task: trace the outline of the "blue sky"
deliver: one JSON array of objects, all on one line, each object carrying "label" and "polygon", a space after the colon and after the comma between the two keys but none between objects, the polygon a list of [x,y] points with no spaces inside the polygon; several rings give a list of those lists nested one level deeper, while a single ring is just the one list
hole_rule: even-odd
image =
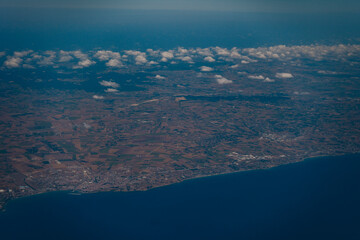
[{"label": "blue sky", "polygon": [[360,0],[0,0],[0,7],[32,7],[36,8],[41,7],[54,7],[77,8],[108,8],[131,9],[153,9],[160,10],[173,9],[182,10],[225,11],[258,12],[360,12]]}]

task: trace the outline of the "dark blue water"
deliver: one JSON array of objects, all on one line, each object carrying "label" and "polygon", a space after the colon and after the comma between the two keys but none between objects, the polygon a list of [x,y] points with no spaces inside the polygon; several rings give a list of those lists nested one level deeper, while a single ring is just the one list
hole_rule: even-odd
[{"label": "dark blue water", "polygon": [[243,48],[248,47],[271,46],[280,44],[295,45],[320,44],[359,43],[360,35],[360,14],[336,14],[332,13],[300,14],[251,13],[225,12],[173,11],[156,11],[88,9],[36,9],[2,8],[0,12],[0,50],[20,50],[24,49],[43,50],[55,49],[72,50],[76,49],[91,50],[95,48],[120,50],[125,49],[135,49],[144,50],[148,48],[159,49],[168,49],[180,46],[187,47],[203,47],[218,46],[231,48],[236,47]]},{"label": "dark blue water", "polygon": [[51,193],[15,200],[9,203],[6,212],[0,214],[0,225],[1,239],[168,239],[348,239],[360,239],[360,155],[338,157],[329,157],[307,160],[303,162],[279,167],[268,170],[261,170],[197,179],[144,192],[120,193],[101,193],[76,196],[65,193]]}]

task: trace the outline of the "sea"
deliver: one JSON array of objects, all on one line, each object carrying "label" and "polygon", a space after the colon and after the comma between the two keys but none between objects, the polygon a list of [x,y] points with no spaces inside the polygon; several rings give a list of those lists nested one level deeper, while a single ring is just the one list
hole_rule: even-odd
[{"label": "sea", "polygon": [[165,11],[90,9],[56,9],[0,8],[0,51],[41,50],[79,50],[86,51],[98,49],[113,50],[138,50],[143,51],[149,48],[154,49],[170,49],[179,47],[192,48],[199,47],[203,48],[216,46],[230,48],[267,47],[277,45],[300,45],[323,44],[329,45],[338,44],[358,44],[360,40],[360,15],[355,13],[318,13],[314,14],[308,13],[256,13],[189,11]]},{"label": "sea", "polygon": [[74,195],[68,192],[54,192],[13,200],[6,206],[6,211],[0,213],[0,231],[1,239],[160,239],[275,239],[337,239],[360,240],[360,154],[343,156],[311,158],[302,162],[280,166],[265,170],[256,170],[194,179],[142,192],[110,192]]}]

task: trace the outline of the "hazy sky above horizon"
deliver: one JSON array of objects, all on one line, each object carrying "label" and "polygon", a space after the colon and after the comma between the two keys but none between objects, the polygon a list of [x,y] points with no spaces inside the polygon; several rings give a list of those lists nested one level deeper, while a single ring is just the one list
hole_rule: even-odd
[{"label": "hazy sky above horizon", "polygon": [[360,0],[100,0],[102,1],[96,0],[0,0],[0,7],[25,7],[42,8],[46,7],[55,8],[108,8],[131,9],[156,10],[164,10],[168,9],[175,10],[191,10],[214,11],[230,11],[253,12],[338,12],[360,12]]}]

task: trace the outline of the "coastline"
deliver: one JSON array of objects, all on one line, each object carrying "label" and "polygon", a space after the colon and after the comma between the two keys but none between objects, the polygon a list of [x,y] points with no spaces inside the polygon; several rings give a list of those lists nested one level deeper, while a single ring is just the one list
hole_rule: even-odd
[{"label": "coastline", "polygon": [[75,195],[75,196],[101,193],[112,192],[134,193],[139,192],[144,192],[149,191],[160,188],[166,187],[183,183],[195,180],[204,179],[212,177],[216,177],[234,174],[249,173],[259,171],[266,171],[285,166],[302,163],[308,161],[313,161],[318,159],[327,158],[332,158],[352,156],[360,156],[360,151],[355,153],[351,153],[334,155],[320,155],[303,158],[302,160],[281,164],[274,166],[266,168],[262,168],[245,170],[215,174],[210,175],[198,176],[186,179],[176,182],[154,187],[148,189],[140,190],[132,190],[128,191],[114,190],[109,190],[89,192],[84,191],[64,190],[51,191],[41,192],[35,194],[17,197],[9,199],[3,203],[0,203],[0,213],[5,212],[8,203],[14,200],[30,198],[36,196],[53,193],[66,193],[70,195]]}]

